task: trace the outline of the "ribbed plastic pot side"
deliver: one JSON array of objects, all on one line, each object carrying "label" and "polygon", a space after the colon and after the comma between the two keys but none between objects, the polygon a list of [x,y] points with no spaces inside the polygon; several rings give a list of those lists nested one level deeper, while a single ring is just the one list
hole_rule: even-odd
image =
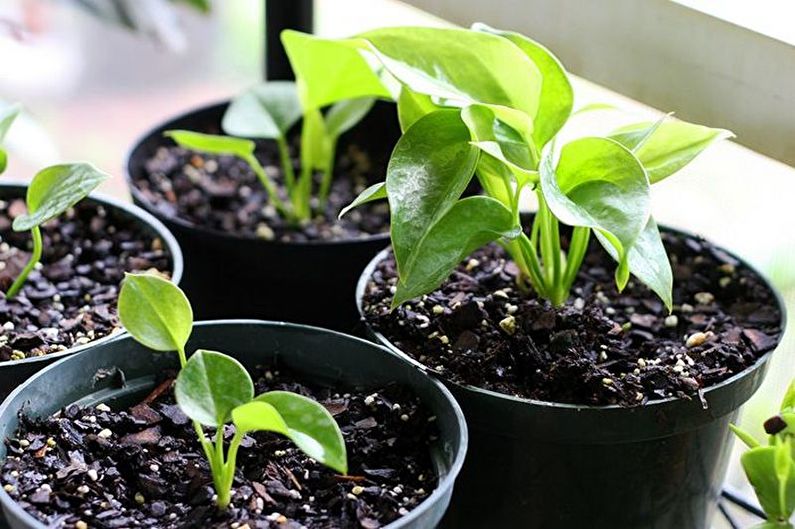
[{"label": "ribbed plastic pot side", "polygon": [[[177,240],[163,224],[153,216],[140,208],[99,193],[93,193],[86,199],[88,203],[98,204],[120,216],[128,218],[141,225],[146,233],[161,240],[168,252],[172,263],[171,277],[174,284],[179,284],[182,279],[183,269],[183,255]],[[39,357],[35,357],[14,361],[0,362],[0,398],[4,398],[16,387],[38,371],[60,359],[86,350],[116,338],[118,334],[112,334],[73,348]],[[8,181],[0,183],[0,200],[6,200],[16,198],[24,198],[27,188],[26,184]]]},{"label": "ribbed plastic pot side", "polygon": [[[581,406],[528,400],[442,379],[463,408],[470,430],[470,451],[449,510],[441,527],[453,529],[479,529],[483,527],[521,527],[525,529],[567,529],[586,526],[592,529],[707,529],[713,516],[733,445],[728,425],[738,419],[740,407],[758,390],[768,369],[772,351],[760,357],[753,366],[702,392],[708,406],[705,410],[698,399],[665,399],[630,408],[615,406]],[[357,285],[356,300],[364,324],[363,293],[377,264],[389,254],[385,249],[368,264]],[[391,343],[388,338],[367,325],[368,334],[376,341],[402,357],[408,363],[431,374],[438,375]],[[786,322],[785,306],[778,292],[755,270],[738,257],[726,252],[756,273],[773,293],[782,316],[782,336]]]},{"label": "ribbed plastic pot side", "polygon": [[[405,516],[388,525],[383,529],[431,529],[437,526],[448,505],[467,450],[468,434],[462,412],[450,393],[443,385],[407,364],[387,349],[367,341],[322,329],[299,325],[248,320],[201,322],[196,324],[187,350],[202,348],[220,350],[232,355],[250,369],[272,362],[303,376],[307,382],[364,389],[395,382],[409,388],[436,418],[440,435],[432,450],[432,456],[440,476],[438,485],[429,497]],[[116,408],[137,403],[154,388],[155,374],[179,366],[175,355],[153,353],[126,336],[89,350],[78,356],[66,358],[44,370],[14,391],[0,406],[0,439],[13,438],[18,426],[18,414],[21,410],[33,417],[47,416],[70,404],[93,405],[103,402]],[[28,514],[4,491],[0,489],[0,504],[12,529],[45,529],[45,525]],[[100,373],[124,373],[125,384],[118,387],[118,377],[97,378],[93,374]],[[6,458],[6,445],[0,443],[0,463]]]},{"label": "ribbed plastic pot side", "polygon": [[[196,225],[176,215],[165,212],[150,202],[136,185],[144,173],[146,161],[152,157],[158,148],[167,144],[162,132],[172,129],[205,130],[211,126],[218,127],[228,103],[224,102],[207,106],[182,114],[155,127],[140,138],[129,152],[125,168],[127,180],[135,203],[145,209],[162,222],[174,233],[184,252],[186,265],[182,287],[197,308],[197,319],[251,317],[311,324],[346,332],[351,331],[358,320],[356,309],[349,295],[355,287],[359,272],[374,255],[388,244],[388,234],[378,234],[345,240],[297,242],[283,242],[219,231]],[[391,150],[400,135],[394,105],[379,102],[357,128],[368,132],[358,134],[373,144],[367,147]],[[346,142],[344,135],[338,153]]]}]

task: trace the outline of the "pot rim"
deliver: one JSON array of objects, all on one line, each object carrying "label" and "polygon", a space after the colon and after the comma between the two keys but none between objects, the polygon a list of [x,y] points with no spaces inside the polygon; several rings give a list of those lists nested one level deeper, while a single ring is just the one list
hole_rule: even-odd
[{"label": "pot rim", "polygon": [[[88,195],[87,199],[103,206],[119,210],[125,213],[151,228],[159,238],[163,240],[171,256],[172,266],[172,282],[178,286],[183,276],[184,264],[182,251],[175,237],[162,222],[145,210],[131,203],[127,203],[101,192],[93,192]],[[48,363],[78,353],[94,346],[102,344],[127,334],[125,330],[110,334],[82,345],[77,345],[65,350],[38,357],[31,357],[23,359],[0,362],[0,374],[5,369],[11,369],[16,366],[30,365],[43,362]],[[25,195],[29,182],[14,179],[0,182],[0,189],[17,189],[22,191],[21,199]]]},{"label": "pot rim", "polygon": [[388,242],[389,232],[371,234],[353,239],[318,240],[310,241],[293,241],[267,240],[248,234],[238,234],[206,227],[198,225],[177,215],[167,215],[159,210],[156,205],[150,202],[137,187],[132,174],[133,161],[142,149],[145,142],[151,138],[162,137],[162,132],[169,129],[175,121],[182,120],[229,105],[231,99],[221,99],[192,108],[164,119],[148,129],[137,137],[135,141],[127,151],[124,159],[123,174],[129,190],[135,201],[156,217],[178,225],[183,229],[195,231],[200,234],[230,241],[244,241],[269,246],[297,246],[301,247],[344,246],[367,242],[380,241]]},{"label": "pot rim", "polygon": [[[383,527],[383,529],[399,529],[418,518],[437,503],[447,491],[453,490],[455,482],[463,466],[469,443],[468,427],[461,408],[448,388],[436,378],[428,376],[428,380],[444,398],[447,404],[452,410],[460,431],[460,443],[448,472],[439,482],[432,493],[406,515]],[[274,329],[283,328],[290,328],[300,331],[318,334],[330,334],[371,347],[375,347],[389,355],[403,359],[388,348],[374,342],[335,331],[314,326],[284,322],[250,319],[229,319],[227,320],[211,320],[195,322],[193,327],[202,327],[234,325],[256,325]],[[3,514],[1,509],[8,509],[34,529],[46,529],[45,525],[31,515],[16,502],[1,486],[0,489],[0,518]],[[77,357],[66,357],[46,367],[10,393],[0,405],[0,416],[4,415],[11,404],[27,387],[31,381],[47,373],[60,369],[62,364]],[[122,339],[133,340],[126,332]]]},{"label": "pot rim", "polygon": [[[459,390],[478,395],[490,399],[501,400],[518,404],[528,404],[544,408],[581,412],[585,410],[603,412],[632,410],[637,408],[650,410],[686,400],[678,397],[650,400],[638,407],[630,408],[618,405],[609,405],[599,406],[564,403],[525,398],[506,394],[468,384],[462,384],[448,379],[412,357],[393,344],[385,335],[374,329],[364,314],[363,301],[365,289],[377,264],[385,258],[391,249],[391,245],[378,253],[368,264],[363,271],[357,284],[355,295],[356,305],[361,319],[370,333],[383,345],[408,362],[432,376],[440,379]],[[780,291],[773,286],[767,277],[754,266],[734,253],[719,246],[715,246],[755,274],[772,294],[781,315],[781,332],[776,345],[757,358],[753,364],[729,378],[706,388],[702,392],[705,398],[725,387],[733,384],[765,364],[780,345],[787,326],[787,309]],[[675,228],[665,225],[660,225],[660,229],[676,234],[691,237],[700,237],[684,229]],[[523,212],[523,214],[532,214],[535,212]]]}]

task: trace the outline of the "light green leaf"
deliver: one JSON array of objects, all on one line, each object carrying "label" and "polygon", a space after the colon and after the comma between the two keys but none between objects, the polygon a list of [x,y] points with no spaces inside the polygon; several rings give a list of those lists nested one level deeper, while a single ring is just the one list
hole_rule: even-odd
[{"label": "light green leaf", "polygon": [[781,411],[795,411],[795,379],[790,384],[784,397],[781,404]]},{"label": "light green leaf", "polygon": [[421,27],[382,28],[359,35],[369,46],[384,66],[395,78],[415,92],[435,97],[445,104],[453,106],[463,106],[474,103],[496,104],[516,109],[525,113],[532,118],[537,114],[542,81],[541,74],[535,64],[518,48],[506,39],[485,33],[459,29],[445,29]]},{"label": "light green leaf", "polygon": [[332,154],[332,145],[330,136],[327,132],[325,123],[323,116],[319,110],[310,110],[304,116],[304,120],[302,125],[301,156],[301,162],[303,167],[319,170],[325,170],[328,163],[329,158]]},{"label": "light green leaf", "polygon": [[562,64],[549,50],[540,44],[518,33],[507,31],[498,30],[482,24],[474,24],[473,30],[489,33],[503,37],[509,40],[525,53],[535,64],[542,76],[542,83],[538,111],[534,119],[534,128],[533,135],[536,145],[539,150],[549,141],[553,138],[566,122],[571,114],[573,106],[573,90],[567,74]]},{"label": "light green leaf", "polygon": [[458,201],[440,218],[427,231],[412,252],[412,257],[402,271],[392,305],[396,307],[409,300],[434,290],[447,278],[458,264],[475,250],[490,242],[502,237],[515,238],[521,231],[512,212],[494,198],[483,196],[473,196]]},{"label": "light green leaf", "polygon": [[284,138],[291,127],[301,119],[302,110],[295,83],[287,81],[272,81],[252,88],[232,100],[223,117],[222,126],[225,133],[233,136],[271,139]]},{"label": "light green leaf", "polygon": [[[628,270],[643,283],[658,295],[670,312],[673,308],[672,288],[673,284],[673,275],[669,259],[661,238],[659,230],[655,220],[650,216],[644,229],[629,249],[627,257]],[[597,231],[596,235],[599,241],[608,253],[618,262],[619,256],[618,252],[608,239]]]},{"label": "light green leaf", "polygon": [[231,412],[232,420],[239,434],[243,434],[256,431],[268,431],[288,435],[288,429],[287,425],[282,417],[276,409],[268,403],[254,400],[237,407]]},{"label": "light green leaf", "polygon": [[387,198],[386,182],[384,182],[374,184],[366,189],[350,204],[340,211],[338,218],[342,218],[347,212],[360,205],[374,201]]},{"label": "light green leaf", "polygon": [[0,142],[3,141],[15,119],[17,118],[21,111],[21,106],[18,104],[13,104],[0,108]]},{"label": "light green leaf", "polygon": [[164,136],[172,138],[178,145],[186,149],[217,155],[225,155],[236,156],[244,159],[253,155],[255,148],[255,143],[251,140],[222,135],[213,135],[184,130],[172,130],[164,132]]},{"label": "light green leaf", "polygon": [[375,103],[375,99],[371,98],[355,98],[341,101],[333,105],[326,114],[325,119],[327,133],[332,137],[336,138],[351,129],[365,117]]},{"label": "light green leaf", "polygon": [[764,522],[754,526],[750,529],[793,529],[793,525],[787,522]]},{"label": "light green leaf", "polygon": [[175,386],[175,397],[182,411],[191,419],[207,426],[221,427],[231,419],[232,410],[252,400],[254,396],[254,387],[250,376],[244,367],[236,360],[219,352],[198,349],[190,358],[185,366],[178,375]]},{"label": "light green leaf", "polygon": [[729,424],[730,428],[732,431],[747,447],[752,449],[761,446],[759,442],[750,433],[739,427],[733,424]]},{"label": "light green leaf", "polygon": [[439,218],[443,216],[459,198],[471,179],[478,160],[478,150],[469,143],[470,135],[457,110],[440,110],[424,117],[412,125],[400,139],[393,152],[387,171],[386,184],[391,213],[391,237],[399,272],[402,277],[419,243]]},{"label": "light green leaf", "polygon": [[57,165],[45,168],[35,175],[27,190],[26,202],[28,210],[27,214],[21,215],[14,220],[13,227],[14,231],[27,231],[59,215],[84,198],[109,176],[92,165],[87,163],[73,163]]},{"label": "light green leaf", "polygon": [[118,312],[121,323],[134,339],[151,349],[162,352],[183,350],[191,334],[193,322],[193,312],[189,301],[181,289],[170,281],[155,274],[153,273],[125,274],[118,300]]},{"label": "light green leaf", "polygon": [[620,143],[635,153],[659,128],[672,114],[668,114],[663,116],[658,120],[652,123],[644,123],[642,127],[633,127],[621,129],[610,134],[608,137]]},{"label": "light green leaf", "polygon": [[301,101],[305,109],[318,109],[339,101],[364,97],[391,98],[391,94],[384,85],[377,73],[379,66],[374,59],[370,58],[370,62],[359,49],[362,46],[354,41],[325,39],[292,30],[283,31],[281,37],[294,71]]},{"label": "light green leaf", "polygon": [[7,167],[7,154],[5,150],[1,147],[0,148],[0,175],[4,172]]},{"label": "light green leaf", "polygon": [[795,508],[795,474],[790,472],[784,484],[785,489],[785,505],[781,504],[779,490],[780,484],[776,469],[776,458],[777,446],[766,446],[752,449],[742,455],[741,461],[747,476],[755,491],[760,504],[770,520],[789,520]]},{"label": "light green leaf", "polygon": [[402,132],[404,132],[420,118],[430,113],[440,109],[440,107],[434,104],[430,96],[414,92],[406,86],[402,86],[400,92],[397,103],[398,109],[398,116]]},{"label": "light green leaf", "polygon": [[345,441],[337,423],[325,407],[313,400],[298,394],[282,391],[271,391],[257,397],[255,401],[266,403],[274,407],[282,417],[288,429],[286,435],[306,454],[321,463],[343,474],[347,474],[348,468]]},{"label": "light green leaf", "polygon": [[621,142],[647,134],[649,130],[653,130],[649,136],[635,152],[636,155],[646,169],[651,183],[656,183],[673,174],[682,168],[713,143],[719,140],[735,137],[729,130],[711,128],[682,121],[671,120],[663,123],[640,123],[623,127],[613,132],[610,136]]},{"label": "light green leaf", "polygon": [[557,168],[553,167],[553,149],[548,149],[541,162],[541,186],[544,197],[555,216],[565,224],[592,228],[616,250],[619,264],[616,277],[619,288],[623,288],[626,282],[629,250],[646,227],[650,216],[650,187],[645,171],[633,154],[618,142],[604,138],[581,138],[566,145],[562,148]]},{"label": "light green leaf", "polygon": [[615,105],[607,103],[601,102],[593,102],[595,103],[590,103],[578,108],[572,112],[572,115],[577,115],[595,111],[604,110],[616,110],[618,109]]}]

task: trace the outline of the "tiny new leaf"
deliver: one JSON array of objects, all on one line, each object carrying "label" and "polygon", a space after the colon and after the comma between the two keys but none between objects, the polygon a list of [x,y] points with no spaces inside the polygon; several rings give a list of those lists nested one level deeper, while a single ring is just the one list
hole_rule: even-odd
[{"label": "tiny new leaf", "polygon": [[225,155],[236,156],[245,159],[252,157],[255,149],[255,143],[251,140],[221,135],[217,135],[207,134],[184,130],[172,130],[164,132],[164,135],[171,138],[180,146],[187,149],[199,151],[217,155]]},{"label": "tiny new leaf", "polygon": [[381,181],[380,183],[376,183],[362,191],[353,202],[341,210],[339,214],[339,218],[342,218],[346,213],[360,205],[374,201],[387,198],[386,183]]},{"label": "tiny new leaf", "polygon": [[122,283],[118,301],[118,311],[120,320],[125,329],[139,342],[152,349],[163,352],[172,351],[183,351],[192,330],[193,320],[193,312],[189,301],[181,289],[168,280],[154,274],[127,274]]},{"label": "tiny new leaf", "polygon": [[21,107],[17,104],[13,104],[2,108],[0,108],[0,173],[4,172],[7,166],[7,152],[2,148],[2,143],[9,129],[14,121],[21,111]]},{"label": "tiny new leaf", "polygon": [[221,427],[231,419],[232,410],[251,401],[255,395],[253,383],[246,369],[236,360],[219,352],[198,349],[190,358],[176,380],[175,391],[176,400],[182,410],[189,418],[206,426]]},{"label": "tiny new leaf", "polygon": [[301,119],[302,111],[296,88],[295,83],[286,81],[273,81],[253,87],[232,100],[222,119],[222,128],[228,135],[250,138],[276,139],[285,137],[289,129]]}]

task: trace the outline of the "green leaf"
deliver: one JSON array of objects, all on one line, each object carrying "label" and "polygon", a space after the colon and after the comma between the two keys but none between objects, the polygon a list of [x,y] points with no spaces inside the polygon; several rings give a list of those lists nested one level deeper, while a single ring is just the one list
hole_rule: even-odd
[{"label": "green leaf", "polygon": [[164,132],[164,136],[172,138],[176,144],[186,149],[217,155],[227,155],[236,156],[242,158],[247,158],[253,155],[255,148],[255,143],[251,140],[222,135],[217,135],[207,134],[184,130],[172,130]]},{"label": "green leaf", "polygon": [[346,448],[342,433],[333,417],[326,408],[316,401],[294,393],[283,391],[271,391],[258,396],[254,401],[266,403],[274,407],[280,414],[287,426],[287,436],[303,451],[309,456],[321,463],[343,474],[347,474],[348,469]]},{"label": "green leaf", "polygon": [[326,130],[329,136],[336,138],[351,129],[365,117],[375,103],[375,99],[371,98],[358,98],[344,100],[335,104],[330,108],[325,117]]},{"label": "green leaf", "polygon": [[532,118],[536,116],[539,106],[542,78],[537,66],[518,48],[506,39],[490,34],[461,29],[447,29],[420,27],[404,27],[379,29],[359,35],[369,46],[384,66],[395,78],[415,92],[432,96],[447,105],[464,106],[474,103],[496,104],[516,109],[525,113]]},{"label": "green leaf", "polygon": [[652,129],[651,134],[635,152],[636,155],[646,169],[651,183],[656,183],[673,174],[685,166],[710,145],[718,140],[731,138],[735,136],[728,130],[711,128],[682,121],[671,120],[660,124],[647,122],[626,126],[614,131],[610,136],[619,141],[623,142],[628,138],[642,136]]},{"label": "green leaf", "polygon": [[747,447],[752,449],[760,446],[760,444],[750,433],[739,427],[733,424],[729,424],[730,428],[732,431]]},{"label": "green leaf", "polygon": [[162,352],[183,350],[191,334],[193,323],[193,312],[189,301],[181,289],[170,281],[152,273],[126,274],[122,283],[118,301],[118,312],[121,323],[134,339],[151,349]]},{"label": "green leaf", "polygon": [[291,127],[301,119],[302,111],[296,88],[295,83],[287,81],[272,81],[252,88],[232,100],[223,117],[222,128],[226,134],[240,137],[273,139],[284,138]]},{"label": "green leaf", "polygon": [[503,37],[509,40],[525,53],[535,64],[542,76],[542,81],[539,105],[537,114],[534,120],[535,125],[533,135],[536,145],[539,150],[550,140],[554,137],[567,121],[572,111],[574,94],[568,75],[559,60],[546,48],[540,44],[518,33],[507,31],[498,30],[482,24],[474,24],[473,30],[489,33]]},{"label": "green leaf", "polygon": [[787,522],[764,522],[754,526],[750,529],[793,529],[793,525]]},{"label": "green leaf", "polygon": [[440,109],[440,107],[434,104],[431,97],[427,95],[414,92],[406,86],[402,86],[400,92],[398,99],[398,116],[401,128],[405,132],[412,125],[422,117],[430,113]]},{"label": "green leaf", "polygon": [[7,167],[7,154],[5,150],[1,147],[0,148],[0,175],[4,172]]},{"label": "green leaf", "polygon": [[27,231],[59,215],[84,198],[109,176],[88,163],[74,163],[50,166],[37,173],[28,187],[26,200],[28,211],[14,220],[13,227],[14,231]]},{"label": "green leaf", "polygon": [[374,201],[387,198],[386,182],[380,182],[372,185],[359,194],[353,202],[341,210],[337,218],[342,218],[347,213],[354,208],[360,205]]},{"label": "green leaf", "polygon": [[475,196],[463,199],[455,203],[443,216],[436,221],[418,242],[412,253],[412,257],[403,268],[392,304],[393,308],[409,300],[434,290],[449,276],[455,267],[475,250],[490,242],[502,237],[515,238],[521,231],[512,212],[496,199],[484,196]]},{"label": "green leaf", "polygon": [[[669,311],[673,309],[672,289],[673,285],[673,275],[669,259],[661,238],[659,230],[655,220],[650,216],[644,229],[629,249],[627,257],[628,270],[660,297]],[[607,252],[618,262],[619,258],[618,252],[608,239],[597,231],[596,236]]]},{"label": "green leaf", "polygon": [[456,110],[440,110],[424,117],[411,126],[399,140],[394,150],[387,169],[386,186],[391,212],[391,238],[401,278],[421,240],[436,222],[448,211],[461,195],[470,181],[478,160],[478,150],[469,143],[470,134]]},{"label": "green leaf", "polygon": [[237,360],[219,352],[198,349],[190,358],[185,366],[178,375],[175,386],[175,394],[177,402],[184,413],[191,419],[207,426],[221,427],[231,419],[232,410],[252,400],[254,395],[254,387],[250,376],[246,370]]},{"label": "green leaf", "polygon": [[318,110],[310,110],[304,116],[304,120],[302,125],[301,156],[301,162],[303,167],[318,170],[325,170],[327,166],[329,157],[332,156],[332,148],[331,138],[328,133],[322,113]]},{"label": "green leaf", "polygon": [[620,289],[625,285],[629,250],[647,226],[650,216],[650,187],[645,171],[635,156],[618,142],[604,138],[583,138],[571,142],[563,147],[557,167],[553,168],[552,154],[555,149],[548,149],[541,163],[541,186],[544,197],[555,216],[565,224],[592,228],[615,249],[619,264],[616,278]]},{"label": "green leaf", "polygon": [[742,455],[741,461],[747,476],[755,491],[761,505],[770,520],[789,520],[795,508],[795,474],[790,472],[784,485],[786,493],[785,505],[781,505],[779,494],[780,483],[776,470],[776,460],[777,446],[766,446],[752,449]]},{"label": "green leaf", "polygon": [[267,431],[279,433],[284,435],[288,435],[288,427],[284,420],[277,410],[271,405],[265,402],[255,401],[251,401],[235,408],[231,413],[232,420],[239,433],[243,434],[255,431]]},{"label": "green leaf", "polygon": [[781,411],[795,411],[795,379],[790,384],[786,392],[781,404]]},{"label": "green leaf", "polygon": [[0,108],[0,142],[3,141],[15,119],[17,118],[21,111],[21,106],[18,104],[13,104]]},{"label": "green leaf", "polygon": [[364,97],[387,98],[391,99],[391,95],[377,74],[377,62],[372,59],[373,68],[354,42],[347,40],[330,40],[291,30],[283,31],[281,37],[295,74],[300,98],[305,109],[318,109],[339,101]]}]

